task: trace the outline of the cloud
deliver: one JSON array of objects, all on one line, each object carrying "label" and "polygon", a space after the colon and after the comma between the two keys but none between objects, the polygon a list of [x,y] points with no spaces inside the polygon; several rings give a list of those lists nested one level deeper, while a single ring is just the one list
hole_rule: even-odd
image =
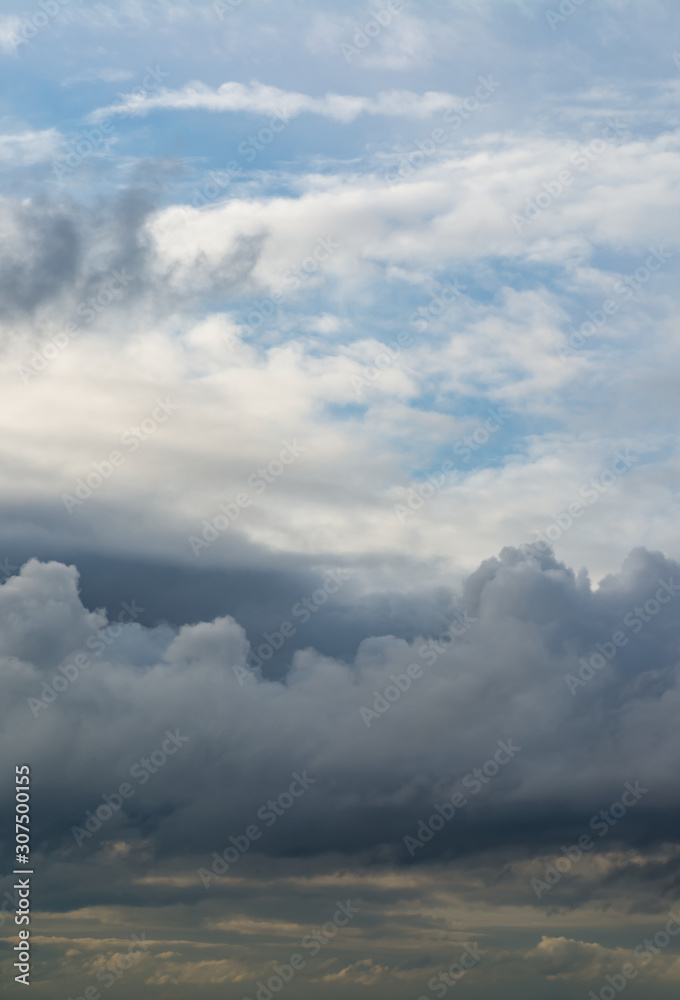
[{"label": "cloud", "polygon": [[[118,198],[91,211],[65,199],[56,202],[45,198],[30,198],[20,201],[8,198],[0,199],[0,230],[3,236],[3,245],[0,257],[0,287],[2,294],[0,313],[14,322],[32,317],[23,332],[29,342],[47,325],[56,322],[61,326],[76,319],[75,310],[88,295],[98,292],[111,271],[124,267],[136,273],[137,286],[127,290],[128,303],[145,285],[145,250],[140,239],[140,226],[152,207],[144,188],[132,188]],[[39,308],[44,310],[38,319],[35,313]]]},{"label": "cloud", "polygon": [[75,567],[54,562],[45,564],[32,559],[22,569],[18,576],[12,578],[9,586],[0,586],[0,618],[3,624],[0,634],[0,655],[33,663],[37,668],[49,666],[55,656],[60,660],[73,648],[78,646],[105,624],[105,616],[99,612],[90,613],[84,609],[78,598],[78,575]]},{"label": "cloud", "polygon": [[369,10],[355,18],[344,13],[316,12],[306,35],[306,45],[312,53],[333,57],[343,53],[346,63],[373,69],[404,70],[426,64],[438,47],[446,40],[456,48],[449,25],[442,21],[426,20],[407,15],[403,6],[393,14],[389,11],[382,14],[382,30],[375,36],[375,21],[369,28],[369,34],[364,33],[365,26],[373,20]]},{"label": "cloud", "polygon": [[395,117],[429,118],[435,113],[456,105],[459,99],[450,94],[431,91],[421,95],[408,91],[392,91],[380,93],[377,98],[328,94],[323,98],[316,98],[300,93],[286,91],[254,81],[248,85],[236,82],[226,82],[215,91],[199,81],[194,81],[180,90],[162,89],[156,93],[132,95],[116,104],[99,109],[88,117],[94,121],[116,113],[130,113],[141,116],[155,109],[192,110],[205,110],[217,112],[245,112],[282,118],[287,120],[306,112],[320,115],[345,123],[351,123],[361,114]]},{"label": "cloud", "polygon": [[[602,155],[538,221],[518,235],[509,215],[577,150],[569,140],[519,142],[506,135],[487,154],[478,140],[392,186],[361,173],[303,174],[286,197],[252,184],[201,210],[174,205],[157,209],[141,185],[91,210],[49,199],[1,203],[3,243],[0,280],[5,321],[5,438],[14,470],[6,536],[23,537],[27,510],[37,537],[57,543],[39,554],[72,560],[83,536],[103,554],[187,564],[189,535],[243,488],[258,465],[272,461],[286,435],[307,443],[307,456],[234,527],[204,555],[210,567],[232,570],[277,551],[334,566],[352,560],[362,577],[399,572],[399,585],[472,569],[486,553],[541,532],[624,447],[631,447],[655,474],[655,490],[648,489],[640,464],[557,541],[559,556],[600,576],[617,564],[635,539],[674,552],[672,508],[674,441],[659,434],[648,401],[671,412],[677,347],[669,292],[677,265],[674,258],[566,365],[557,353],[575,327],[649,256],[649,245],[670,245],[676,138],[626,143]],[[159,393],[186,401],[169,435],[157,435],[73,518],[64,511],[60,496],[116,446],[125,427],[140,422]],[[393,506],[447,457],[457,465],[449,481],[405,527],[396,519]],[[500,404],[514,415],[488,449],[479,449],[468,463],[452,450]],[[135,277],[89,324],[79,316],[117,268]],[[403,330],[413,341],[358,397],[353,385]],[[418,318],[445,279],[466,286],[463,294],[422,329]],[[339,246],[323,265],[295,286],[294,272],[326,236]],[[65,349],[55,350],[53,339],[75,320],[81,328]],[[332,336],[323,335],[329,314],[343,324]],[[240,426],[241,434],[224,441],[224,426]],[[645,333],[650,308],[656,318],[652,338]],[[620,192],[620,200],[602,195],[601,186]],[[168,594],[175,621],[178,594]]]},{"label": "cloud", "polygon": [[59,132],[52,128],[38,132],[27,130],[21,133],[0,135],[0,162],[3,166],[10,167],[28,166],[41,162],[52,159],[57,155],[62,138]]},{"label": "cloud", "polygon": [[[662,579],[680,585],[680,566],[657,553],[634,550],[622,569],[594,591],[584,573],[577,575],[548,555],[537,561],[508,548],[470,577],[456,606],[462,621],[471,622],[452,644],[443,638],[436,656],[427,642],[445,629],[446,619],[413,643],[380,634],[364,640],[351,663],[307,649],[298,651],[286,678],[277,682],[250,677],[241,685],[232,669],[245,664],[249,647],[242,627],[229,616],[157,635],[164,645],[159,657],[139,624],[123,624],[118,640],[106,643],[106,625],[79,605],[73,568],[32,562],[0,587],[8,723],[0,738],[4,753],[19,739],[35,770],[35,794],[43,804],[34,849],[75,852],[71,828],[128,777],[134,762],[152,753],[169,729],[189,738],[187,745],[108,824],[102,840],[152,839],[158,857],[184,857],[223,849],[226,833],[238,834],[257,819],[258,808],[288,788],[293,773],[308,773],[314,785],[251,850],[273,856],[391,857],[397,864],[411,861],[403,840],[458,790],[469,801],[414,857],[418,862],[490,851],[541,852],[588,832],[590,818],[620,798],[626,782],[640,782],[649,792],[607,835],[607,844],[651,846],[674,838],[677,813],[675,779],[680,751],[676,722],[678,707],[678,619],[670,605],[642,630],[622,624],[626,613],[652,598]],[[62,652],[92,629],[105,645],[107,662],[91,662],[55,699],[50,693]],[[572,696],[564,678],[620,627],[626,630],[627,644]],[[496,753],[500,740],[521,750],[486,782],[462,781]],[[385,712],[385,691],[398,683],[403,691]],[[420,666],[419,676],[406,684],[410,663]],[[27,700],[44,698],[35,718]],[[373,710],[368,727],[359,709]],[[81,851],[99,850],[96,837]]]},{"label": "cloud", "polygon": [[101,80],[105,82],[119,82],[131,79],[134,75],[133,71],[123,69],[105,68],[92,68],[84,71],[75,76],[71,76],[63,81],[63,86],[70,86],[78,83],[89,82],[95,80]]},{"label": "cloud", "polygon": [[[641,944],[639,949],[606,946],[581,940],[543,935],[539,944],[525,954],[524,959],[532,965],[549,981],[594,983],[604,979],[608,986],[607,976],[614,976],[625,985],[628,978],[634,978],[642,972],[645,977],[659,978],[671,983],[678,980],[680,973],[680,963],[675,955],[660,954],[659,948],[649,951]],[[634,977],[621,976],[622,967],[635,970]],[[654,941],[654,933],[649,933],[648,945]],[[653,961],[649,968],[644,968]]]},{"label": "cloud", "polygon": [[[618,974],[633,945],[660,930],[678,894],[678,614],[664,587],[680,586],[677,534],[677,366],[678,56],[673,53],[672,2],[611,0],[583,4],[551,32],[544,0],[455,0],[404,10],[357,35],[381,4],[244,0],[233,9],[185,0],[71,1],[29,45],[19,45],[19,17],[0,16],[7,90],[20,95],[22,109],[1,124],[0,159],[7,198],[0,200],[0,321],[4,490],[0,513],[0,754],[33,765],[34,858],[41,878],[36,998],[80,996],[136,934],[146,933],[149,953],[125,973],[125,995],[250,995],[333,913],[336,899],[358,901],[362,913],[291,986],[305,1000],[320,986],[406,998],[427,995],[465,942],[489,950],[463,987],[473,996],[584,996]],[[81,116],[113,99],[126,90],[128,122],[114,142],[55,183],[49,161],[99,135]],[[263,835],[207,890],[198,875],[256,822]],[[126,781],[135,790],[78,849],[72,830]],[[316,780],[270,827],[257,812],[270,801],[287,803],[293,772]],[[189,737],[141,786],[130,770],[161,754],[167,731]],[[672,957],[650,964],[648,995],[670,990]],[[144,67],[154,66],[169,90],[137,97]],[[514,548],[542,531],[556,551],[536,558]],[[567,513],[592,480],[605,488],[578,518]],[[626,781],[649,789],[622,817],[616,813]],[[176,406],[168,422],[143,435],[160,398]],[[87,478],[96,488],[71,514],[63,503]],[[222,512],[247,492],[252,501],[226,529]],[[9,875],[0,919],[4,934],[14,925]],[[283,440],[305,448],[279,476]],[[555,865],[561,878],[539,898],[529,879],[545,879]],[[576,862],[569,846],[587,832],[596,846]],[[327,573],[342,570],[349,579],[326,601]],[[590,824],[604,809],[617,821],[601,838]],[[11,976],[12,942],[0,935],[1,970]],[[500,85],[476,108],[479,75]],[[521,747],[507,763],[493,761],[500,741]],[[636,460],[611,483],[617,451]],[[4,6],[42,22],[38,4]],[[323,264],[313,255],[321,239],[335,246]],[[486,438],[490,410],[502,414],[502,427]],[[597,319],[610,297],[618,307],[610,322]],[[214,536],[196,557],[189,537]],[[455,791],[468,801],[445,821]],[[486,762],[486,783],[463,782]],[[619,124],[600,148],[607,118]],[[295,123],[279,135],[276,113]]]},{"label": "cloud", "polygon": [[12,15],[2,15],[0,18],[0,50],[8,54],[13,54],[23,42],[19,34],[22,23],[19,17]]},{"label": "cloud", "polygon": [[364,959],[343,968],[338,972],[317,976],[316,981],[324,983],[334,983],[338,982],[344,985],[356,985],[365,986],[372,985],[388,974],[390,970],[386,967],[378,965],[371,959]]},{"label": "cloud", "polygon": [[77,272],[81,242],[76,219],[70,211],[58,208],[46,211],[29,201],[20,205],[5,199],[0,205],[0,220],[5,236],[0,262],[0,289],[2,301],[1,311],[7,315],[16,312],[30,312],[43,303],[57,297],[65,285],[69,285]]}]

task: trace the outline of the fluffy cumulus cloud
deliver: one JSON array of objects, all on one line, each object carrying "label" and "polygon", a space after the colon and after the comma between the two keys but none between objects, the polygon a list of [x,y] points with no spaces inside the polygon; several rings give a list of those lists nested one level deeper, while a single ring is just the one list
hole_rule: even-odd
[{"label": "fluffy cumulus cloud", "polygon": [[[32,560],[0,586],[5,756],[19,746],[32,767],[33,849],[41,871],[40,949],[51,965],[50,981],[71,990],[126,979],[135,997],[152,987],[248,990],[278,974],[287,956],[300,952],[309,964],[302,991],[338,984],[410,994],[465,968],[472,990],[504,985],[513,997],[526,988],[604,986],[630,966],[660,990],[678,980],[669,934],[678,864],[674,778],[678,763],[677,708],[679,564],[658,553],[636,548],[620,568],[597,586],[539,549],[507,549],[482,563],[457,592],[440,590],[421,600],[420,627],[411,641],[380,633],[379,620],[361,618],[365,600],[345,603],[346,620],[360,619],[365,636],[352,656],[340,659],[303,644],[279,680],[266,670],[272,656],[297,631],[304,641],[311,606],[326,607],[344,579],[340,571],[252,644],[233,616],[181,627],[141,626],[138,602],[91,612],[82,604],[75,567]],[[620,914],[619,946],[594,941],[611,910]],[[177,906],[200,931],[201,945],[177,933]],[[507,920],[520,931],[512,942],[498,926]],[[13,898],[8,890],[0,920],[5,927]],[[14,789],[4,780],[3,805],[10,805]]]},{"label": "fluffy cumulus cloud", "polygon": [[[0,126],[0,679],[2,760],[32,765],[32,848],[36,860],[34,993],[41,1000],[125,989],[130,997],[271,1000],[297,951],[305,962],[286,989],[301,997],[444,997],[462,967],[470,997],[610,998],[624,975],[659,1000],[677,992],[677,939],[667,928],[678,899],[678,760],[677,319],[680,61],[671,2],[548,3],[477,0],[347,3],[46,0],[32,8],[7,0],[0,18],[0,71],[8,98]],[[0,967],[11,975],[14,893],[10,879],[0,888]],[[0,778],[4,816],[13,800],[9,766]],[[3,828],[3,871],[12,871],[11,836]]]},{"label": "fluffy cumulus cloud", "polygon": [[[532,225],[555,227],[552,234],[515,231],[510,215],[521,200],[500,190],[513,158],[506,148],[482,165],[477,154],[457,161],[455,184],[442,163],[390,186],[371,179],[309,179],[298,196],[233,197],[202,208],[175,206],[155,210],[148,191],[132,192],[92,217],[71,204],[4,206],[4,300],[8,333],[4,358],[7,442],[15,468],[7,499],[26,506],[58,545],[70,545],[86,521],[95,527],[102,503],[136,508],[135,518],[112,519],[96,544],[157,558],[159,550],[195,566],[233,561],[233,538],[311,560],[351,559],[360,573],[381,572],[361,559],[361,552],[450,564],[445,569],[469,570],[490,551],[550,529],[558,554],[601,575],[622,559],[633,540],[673,550],[672,469],[676,444],[641,406],[650,385],[662,409],[673,405],[666,374],[676,358],[669,293],[676,264],[668,237],[641,208],[607,266],[594,267],[595,245],[572,245],[570,216],[545,214]],[[503,285],[489,297],[487,263],[473,257],[484,201],[468,205],[480,184],[506,202],[493,207],[493,225],[502,225],[504,267],[519,259],[526,268],[543,247],[568,248],[569,261],[557,284]],[[209,548],[194,552],[187,541],[245,491],[251,502]],[[672,170],[673,152],[631,151],[631,193],[647,169]],[[298,459],[265,482],[256,471],[277,462],[285,441],[298,443]],[[644,309],[652,301],[658,318],[652,340],[639,338]],[[636,373],[607,367],[611,350],[636,361]],[[601,525],[633,518],[637,528],[602,534]],[[569,146],[553,150],[552,172],[575,151]],[[124,458],[107,479],[100,476],[114,450]],[[626,475],[611,477],[619,452],[629,456]],[[544,147],[534,151],[531,186],[537,184]],[[654,463],[654,491],[639,472]],[[470,196],[451,208],[467,176]],[[592,224],[608,230],[615,218],[613,211]],[[628,145],[610,169],[626,170]],[[641,402],[633,411],[620,405],[621,394]],[[155,421],[159,398],[174,408]],[[576,520],[567,508],[590,497]],[[603,199],[593,196],[592,211],[601,213]],[[101,416],[83,422],[83,408]],[[384,305],[390,324],[374,315]],[[606,322],[605,301],[617,324]],[[405,297],[396,312],[389,299]]]},{"label": "fluffy cumulus cloud", "polygon": [[[113,623],[81,607],[74,568],[32,561],[2,586],[3,669],[11,696],[3,743],[6,754],[17,739],[36,767],[42,819],[36,831],[36,843],[74,853],[74,827],[102,794],[116,791],[134,764],[177,733],[182,750],[108,824],[106,839],[150,837],[160,854],[174,856],[212,850],[226,830],[244,830],[265,801],[287,790],[293,774],[300,776],[295,809],[252,853],[376,855],[385,850],[400,864],[480,850],[547,851],[586,828],[591,817],[624,797],[626,818],[591,828],[612,843],[650,847],[671,839],[676,819],[673,785],[678,759],[677,706],[679,566],[659,554],[635,549],[620,571],[593,589],[585,573],[576,575],[553,557],[506,549],[467,578],[461,599],[436,611],[439,622],[412,641],[377,635],[364,639],[349,663],[301,648],[283,679],[268,680],[261,669],[293,628],[304,630],[308,607],[300,604],[289,622],[251,650],[241,625],[229,616],[153,636],[134,621],[134,610]],[[428,827],[434,806],[442,806],[443,819]],[[108,706],[103,718],[91,715],[97,702]]]}]

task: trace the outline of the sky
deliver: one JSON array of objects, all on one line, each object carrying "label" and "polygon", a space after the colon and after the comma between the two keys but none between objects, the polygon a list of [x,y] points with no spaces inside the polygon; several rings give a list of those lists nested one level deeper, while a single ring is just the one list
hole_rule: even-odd
[{"label": "sky", "polygon": [[297,0],[41,0],[3,0],[0,21],[0,790],[0,967],[9,995],[16,984],[14,765],[30,767],[31,985],[35,999],[226,1000],[432,1000],[456,992],[474,999],[675,998],[680,980],[679,726],[680,554],[677,533],[678,209],[680,205],[680,22],[672,0]]}]

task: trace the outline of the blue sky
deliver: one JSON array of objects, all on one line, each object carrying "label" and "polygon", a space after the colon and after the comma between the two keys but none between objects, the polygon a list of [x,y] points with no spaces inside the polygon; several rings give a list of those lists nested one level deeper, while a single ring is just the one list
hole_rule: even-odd
[{"label": "blue sky", "polygon": [[[485,938],[493,956],[465,986],[471,997],[536,995],[571,1000],[605,984],[660,915],[675,878],[676,628],[659,605],[647,628],[577,700],[563,679],[677,568],[677,390],[680,26],[672,0],[408,0],[387,3],[248,0],[235,4],[145,0],[4,2],[0,19],[0,285],[2,480],[0,518],[2,681],[17,707],[3,739],[22,733],[47,775],[53,758],[70,761],[76,777],[55,783],[64,799],[39,825],[46,880],[41,918],[50,967],[35,984],[38,998],[80,990],[150,910],[156,943],[127,981],[131,997],[252,997],[258,976],[327,916],[327,890],[362,893],[369,922],[337,942],[299,995],[416,997],[453,948]],[[430,856],[403,863],[402,834],[498,741],[514,734],[532,747],[499,777],[497,797],[469,810],[459,840],[442,838]],[[114,784],[123,741],[133,762],[182,720],[194,741],[103,842],[74,853],[69,830],[97,795]],[[542,901],[526,887],[566,838],[637,776],[655,784],[656,805],[641,804],[629,830]],[[319,770],[321,785],[243,863],[244,878],[206,895],[195,872],[295,768]],[[430,677],[372,730],[358,715],[444,626],[451,607],[480,617],[480,629],[438,657]],[[108,659],[44,715],[26,715],[28,700],[71,652],[106,630],[133,596],[145,610],[125,626]],[[323,596],[266,668],[239,685],[231,672],[313,593]],[[663,1000],[677,989],[677,959],[668,951],[650,973],[648,995]],[[339,570],[349,575],[326,602],[323,587]],[[548,538],[552,554],[525,548]]]}]

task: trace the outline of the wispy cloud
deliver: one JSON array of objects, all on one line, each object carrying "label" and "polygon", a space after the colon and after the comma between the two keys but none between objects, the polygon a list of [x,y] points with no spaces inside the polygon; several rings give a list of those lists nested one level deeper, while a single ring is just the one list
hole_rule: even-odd
[{"label": "wispy cloud", "polygon": [[13,15],[5,16],[0,17],[0,51],[10,54],[14,53],[18,47],[21,41],[20,37],[18,33],[21,26],[21,22],[20,18]]},{"label": "wispy cloud", "polygon": [[264,115],[280,115],[290,118],[306,112],[349,123],[362,114],[396,117],[427,118],[436,113],[459,103],[459,98],[449,93],[430,91],[420,94],[404,90],[380,92],[376,98],[330,93],[318,98],[253,81],[249,84],[225,82],[216,91],[197,80],[178,90],[163,89],[152,95],[129,95],[125,100],[92,113],[89,120],[97,120],[115,113],[143,115],[155,109],[194,110],[205,110],[217,112],[234,112],[243,111]]},{"label": "wispy cloud", "polygon": [[27,130],[20,133],[0,135],[0,165],[9,166],[21,166],[30,165],[50,159],[56,155],[61,139],[60,133],[56,129],[53,128],[41,131],[33,131]]},{"label": "wispy cloud", "polygon": [[89,82],[96,80],[113,83],[126,81],[134,77],[134,73],[128,70],[108,68],[92,68],[77,75],[66,78],[61,85],[66,86],[70,86],[78,83]]}]

